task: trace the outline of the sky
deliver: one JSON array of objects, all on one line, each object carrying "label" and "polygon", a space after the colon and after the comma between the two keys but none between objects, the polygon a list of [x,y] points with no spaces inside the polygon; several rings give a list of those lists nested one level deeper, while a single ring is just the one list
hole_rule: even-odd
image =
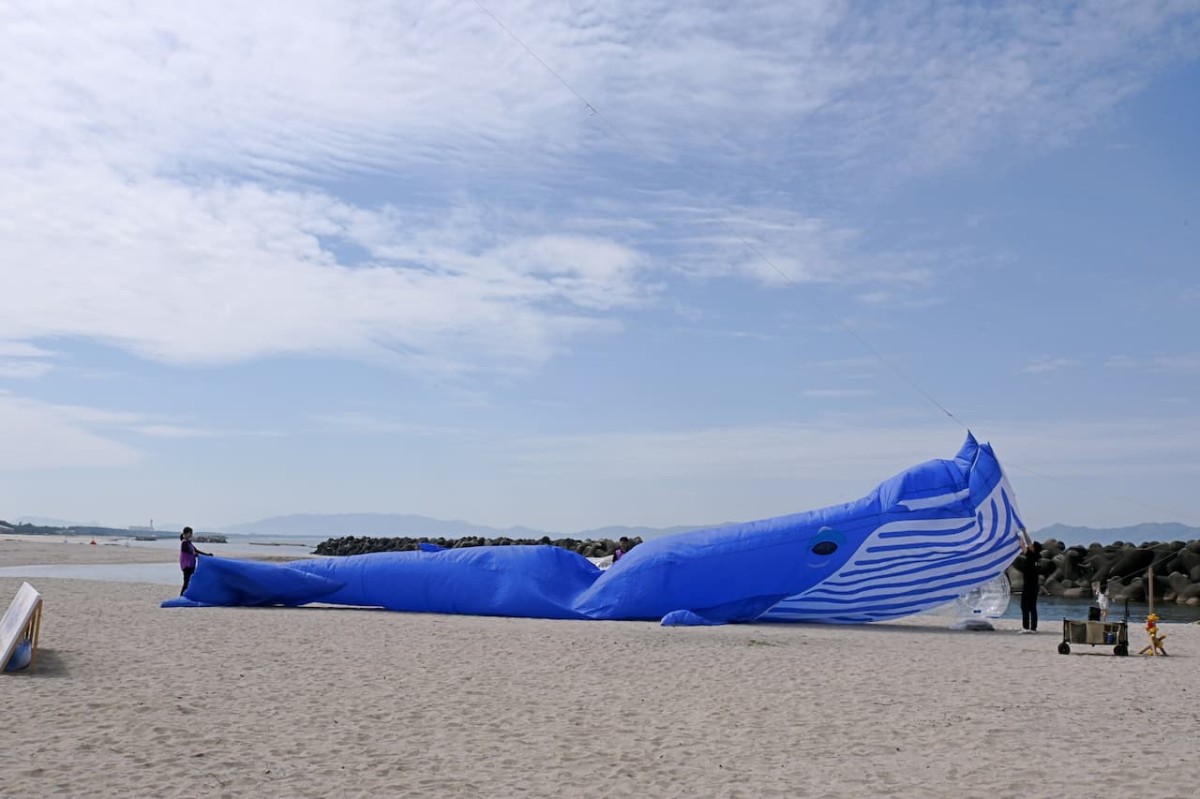
[{"label": "sky", "polygon": [[497,0],[188,2],[8,0],[0,19],[0,518],[43,516],[121,527],[172,518],[210,529],[288,513],[393,512],[569,532],[609,525],[703,525],[770,517],[850,501],[914,463],[953,456],[969,429],[996,448],[1030,530],[1058,522],[1103,528],[1165,520],[1200,526],[1200,272],[1200,6],[1193,2],[740,2]]}]

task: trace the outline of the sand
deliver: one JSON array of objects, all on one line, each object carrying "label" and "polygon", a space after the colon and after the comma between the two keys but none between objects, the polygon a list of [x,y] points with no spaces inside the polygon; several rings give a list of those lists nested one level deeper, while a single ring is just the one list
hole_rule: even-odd
[{"label": "sand", "polygon": [[[1059,656],[1060,624],[1047,619],[1040,635],[1018,635],[1010,621],[994,632],[951,631],[943,619],[924,617],[893,624],[847,627],[781,625],[669,628],[646,622],[575,622],[408,614],[362,609],[160,609],[159,602],[174,593],[168,586],[39,578],[29,580],[46,598],[37,673],[0,675],[0,797],[873,797],[1084,797],[1135,792],[1160,797],[1194,797],[1200,774],[1193,743],[1200,724],[1196,680],[1200,625],[1166,625],[1168,658],[1114,657],[1107,647],[1077,647],[1071,656]],[[10,540],[0,535],[0,565],[163,560],[164,552]],[[0,577],[0,601],[7,605],[23,580]],[[1144,644],[1141,624],[1130,631],[1134,652]]]}]

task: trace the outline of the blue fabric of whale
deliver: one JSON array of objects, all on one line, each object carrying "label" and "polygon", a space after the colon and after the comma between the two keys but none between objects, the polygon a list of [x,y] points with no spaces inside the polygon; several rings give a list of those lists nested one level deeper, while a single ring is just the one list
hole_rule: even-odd
[{"label": "blue fabric of whale", "polygon": [[661,620],[663,624],[702,625],[755,621],[857,623],[894,619],[944,604],[1002,574],[1019,551],[1020,520],[1012,491],[991,447],[969,436],[953,460],[930,460],[898,474],[861,499],[841,505],[791,515],[655,538],[640,544],[605,571],[575,552],[552,546],[484,546],[333,557],[278,564],[203,557],[184,596],[163,602],[163,607],[298,605],[317,603],[384,608],[399,611],[562,619]]}]

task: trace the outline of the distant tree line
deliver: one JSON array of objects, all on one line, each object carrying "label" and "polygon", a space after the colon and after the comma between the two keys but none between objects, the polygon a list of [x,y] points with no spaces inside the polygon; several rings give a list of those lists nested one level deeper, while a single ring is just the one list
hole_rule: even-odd
[{"label": "distant tree line", "polygon": [[52,535],[56,536],[69,535],[119,536],[130,536],[130,530],[95,526],[52,526],[36,525],[26,522],[14,524],[0,519],[0,528],[10,528],[10,532],[25,535]]},{"label": "distant tree line", "polygon": [[[27,522],[14,524],[0,519],[0,532],[8,532],[21,535],[68,536],[93,536],[128,537],[136,533],[129,529],[79,525],[61,526],[35,525]],[[198,543],[227,543],[226,536],[215,533],[201,533],[194,539]],[[171,538],[178,534],[167,531],[155,530],[146,533],[157,538]]]}]

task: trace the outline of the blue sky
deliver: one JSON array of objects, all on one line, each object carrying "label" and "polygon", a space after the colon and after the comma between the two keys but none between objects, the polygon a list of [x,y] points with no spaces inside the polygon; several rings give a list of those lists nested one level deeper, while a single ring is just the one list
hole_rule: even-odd
[{"label": "blue sky", "polygon": [[398,512],[567,532],[604,525],[702,524],[767,517],[852,500],[905,466],[955,453],[968,427],[996,447],[1032,529],[1058,522],[1106,527],[1156,520],[1200,524],[1193,498],[1200,476],[1200,13],[1194,2],[992,3],[702,2],[330,2],[17,2],[0,7],[0,239],[0,518],[32,514],[122,526],[172,518],[211,528],[292,512]]}]

